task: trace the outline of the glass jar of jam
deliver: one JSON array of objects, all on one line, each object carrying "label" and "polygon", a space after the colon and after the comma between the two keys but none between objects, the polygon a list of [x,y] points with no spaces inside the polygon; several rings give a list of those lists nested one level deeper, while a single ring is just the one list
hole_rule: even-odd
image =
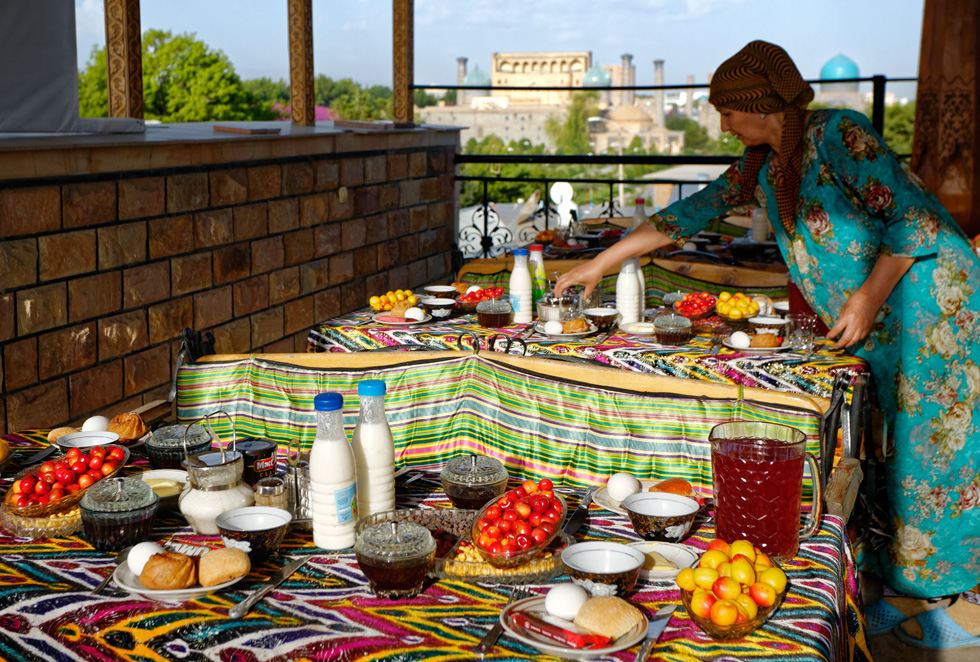
[{"label": "glass jar of jam", "polygon": [[[202,453],[211,448],[212,439],[209,433],[202,425],[194,424],[178,424],[159,428],[151,432],[145,444],[150,464],[153,469],[182,469],[182,463],[186,456]],[[185,437],[186,439],[186,455],[185,452]]]},{"label": "glass jar of jam", "polygon": [[691,320],[686,317],[672,313],[668,313],[654,318],[654,328],[658,343],[669,345],[681,345],[690,340],[692,333],[692,325]]},{"label": "glass jar of jam", "polygon": [[149,539],[159,502],[159,498],[148,484],[138,477],[108,479],[91,486],[85,493],[80,503],[81,517],[86,537],[95,549],[102,552],[116,551]]},{"label": "glass jar of jam", "polygon": [[479,302],[476,308],[478,321],[481,326],[485,328],[498,328],[509,326],[512,322],[513,314],[510,302],[502,299],[493,299]]},{"label": "glass jar of jam", "polygon": [[479,509],[489,501],[507,490],[508,472],[501,462],[495,458],[474,454],[456,456],[448,461],[440,475],[443,490],[455,506],[462,509]]},{"label": "glass jar of jam", "polygon": [[411,522],[388,519],[394,511],[386,511],[358,521],[354,551],[359,567],[368,580],[371,590],[378,596],[384,598],[412,598],[420,593],[425,579],[434,564],[436,544],[431,532],[423,526]]}]

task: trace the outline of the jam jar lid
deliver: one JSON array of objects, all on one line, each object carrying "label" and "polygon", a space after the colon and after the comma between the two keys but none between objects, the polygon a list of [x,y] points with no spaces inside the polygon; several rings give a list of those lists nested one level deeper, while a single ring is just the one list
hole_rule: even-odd
[{"label": "jam jar lid", "polygon": [[365,557],[386,561],[410,560],[426,556],[435,551],[436,543],[429,530],[421,525],[405,521],[384,521],[363,529],[357,539],[354,546],[355,552]]},{"label": "jam jar lid", "polygon": [[690,319],[681,315],[670,313],[665,313],[654,318],[654,327],[658,329],[670,329],[683,330],[691,328],[692,324]]},{"label": "jam jar lid", "polygon": [[488,300],[480,301],[475,308],[478,313],[507,313],[511,312],[511,304],[509,300],[503,299],[490,299]]},{"label": "jam jar lid", "polygon": [[98,482],[90,487],[83,496],[80,504],[82,508],[91,511],[111,513],[144,510],[154,505],[159,499],[148,483],[137,477],[113,478]]},{"label": "jam jar lid", "polygon": [[231,465],[237,462],[241,462],[243,458],[243,453],[233,450],[216,450],[197,454],[182,462],[192,469],[213,468]]},{"label": "jam jar lid", "polygon": [[146,442],[148,446],[169,449],[182,449],[186,432],[187,447],[196,447],[211,441],[210,434],[203,426],[196,424],[180,424],[162,427],[152,431]]},{"label": "jam jar lid", "polygon": [[508,472],[500,461],[495,458],[483,455],[470,454],[455,457],[449,460],[441,473],[441,477],[448,482],[463,485],[476,485],[495,484],[508,479]]}]

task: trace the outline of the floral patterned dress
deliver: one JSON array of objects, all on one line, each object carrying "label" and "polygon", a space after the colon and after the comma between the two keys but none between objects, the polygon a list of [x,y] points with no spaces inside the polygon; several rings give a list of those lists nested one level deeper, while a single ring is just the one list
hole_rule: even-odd
[{"label": "floral patterned dress", "polygon": [[[817,110],[811,116],[805,128],[800,200],[792,236],[778,220],[778,209],[768,164],[759,173],[755,199],[769,213],[778,243],[794,282],[826,324],[832,326],[846,301],[866,280],[879,255],[913,257],[916,261],[889,296],[864,343],[854,352],[870,363],[879,401],[887,422],[887,487],[893,536],[882,564],[886,581],[896,590],[915,597],[936,597],[973,589],[980,580],[980,291],[980,262],[957,224],[934,197],[895,158],[863,114],[847,110]],[[679,242],[705,228],[711,221],[737,206],[741,163],[736,163],[720,178],[695,195],[671,205],[651,219],[655,227]]]}]

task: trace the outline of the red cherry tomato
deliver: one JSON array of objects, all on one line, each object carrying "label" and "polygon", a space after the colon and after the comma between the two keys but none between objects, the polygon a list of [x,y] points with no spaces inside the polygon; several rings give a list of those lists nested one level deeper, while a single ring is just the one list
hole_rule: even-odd
[{"label": "red cherry tomato", "polygon": [[118,462],[124,459],[125,455],[125,452],[123,448],[118,446],[114,446],[110,449],[108,457],[114,461]]},{"label": "red cherry tomato", "polygon": [[517,543],[517,547],[522,550],[526,549],[531,546],[532,542],[531,538],[527,535],[519,535],[516,539]]},{"label": "red cherry tomato", "polygon": [[539,544],[544,542],[548,535],[543,529],[539,527],[535,527],[531,532],[531,537],[535,542]]},{"label": "red cherry tomato", "polygon": [[54,462],[50,461],[45,461],[40,467],[39,471],[42,473],[46,473],[53,472],[55,468]]},{"label": "red cherry tomato", "polygon": [[555,525],[549,521],[544,521],[540,524],[540,528],[546,532],[549,535],[555,531],[556,529]]},{"label": "red cherry tomato", "polygon": [[103,463],[101,467],[101,471],[104,476],[107,476],[114,472],[116,468],[116,464],[112,461],[108,461]]},{"label": "red cherry tomato", "polygon": [[542,513],[537,512],[533,512],[528,516],[527,522],[533,527],[539,525],[542,519]]},{"label": "red cherry tomato", "polygon": [[541,491],[553,490],[553,483],[550,479],[544,478],[538,482],[538,486]]},{"label": "red cherry tomato", "polygon": [[502,508],[498,505],[493,505],[487,509],[485,513],[485,517],[490,520],[498,519],[502,513]]}]

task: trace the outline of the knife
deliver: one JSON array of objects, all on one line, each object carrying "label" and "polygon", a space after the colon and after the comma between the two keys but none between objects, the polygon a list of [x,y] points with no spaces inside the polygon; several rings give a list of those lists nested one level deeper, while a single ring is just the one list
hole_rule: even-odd
[{"label": "knife", "polygon": [[586,518],[591,501],[594,493],[597,488],[593,486],[584,494],[578,506],[566,523],[562,531],[568,535],[572,535],[580,529]]},{"label": "knife", "polygon": [[228,614],[230,618],[241,618],[247,613],[249,609],[262,599],[263,597],[307,562],[313,557],[310,555],[306,555],[292,561],[281,569],[261,586],[250,594],[241,602],[229,609]]},{"label": "knife", "polygon": [[59,450],[58,446],[52,445],[50,447],[26,458],[19,466],[26,467],[32,466]]},{"label": "knife", "polygon": [[636,656],[635,662],[645,662],[652,648],[656,643],[670,619],[677,605],[669,605],[660,609],[649,622],[647,636]]}]

